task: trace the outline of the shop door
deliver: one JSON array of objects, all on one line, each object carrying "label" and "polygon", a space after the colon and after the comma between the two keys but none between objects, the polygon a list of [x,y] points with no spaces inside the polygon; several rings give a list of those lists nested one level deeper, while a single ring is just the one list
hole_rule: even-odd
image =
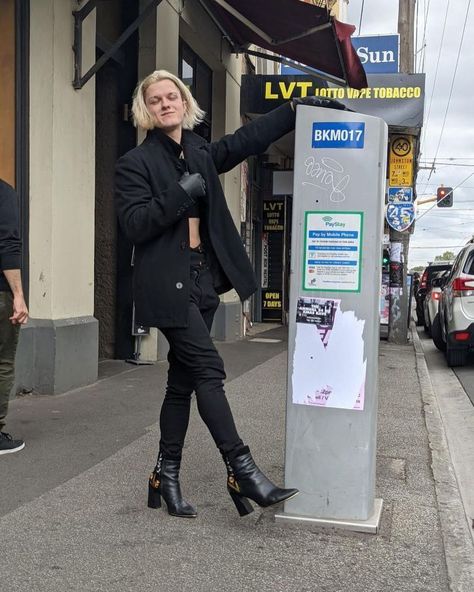
[{"label": "shop door", "polygon": [[[132,245],[122,233],[117,222],[114,201],[114,171],[116,159],[136,145],[136,131],[130,119],[132,96],[138,78],[138,34],[134,33],[120,51],[99,70],[96,76],[96,197],[95,220],[95,289],[94,316],[99,320],[99,358],[111,358],[126,359],[132,356],[135,340],[132,335]],[[101,56],[106,48],[113,43],[138,15],[138,3],[132,3],[125,0],[100,0],[97,5],[97,59]]]}]

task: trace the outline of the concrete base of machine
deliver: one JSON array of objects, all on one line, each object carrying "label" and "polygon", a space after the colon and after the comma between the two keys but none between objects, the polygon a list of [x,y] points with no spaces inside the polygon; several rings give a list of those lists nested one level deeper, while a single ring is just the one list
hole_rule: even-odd
[{"label": "concrete base of machine", "polygon": [[374,509],[372,515],[366,520],[347,520],[320,518],[285,513],[283,512],[275,515],[275,521],[280,524],[297,524],[339,529],[371,534],[377,534],[379,530],[383,504],[383,500],[378,498],[374,500]]}]

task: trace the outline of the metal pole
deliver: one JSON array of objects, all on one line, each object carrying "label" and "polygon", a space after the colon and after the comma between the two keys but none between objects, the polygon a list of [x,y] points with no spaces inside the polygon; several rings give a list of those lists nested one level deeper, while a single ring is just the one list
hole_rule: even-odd
[{"label": "metal pole", "polygon": [[[390,228],[391,258],[390,291],[390,313],[388,341],[404,345],[407,341],[408,335],[406,320],[408,316],[409,298],[407,287],[407,266],[410,236],[414,229],[414,224],[409,229],[401,233]],[[399,0],[398,31],[400,35],[400,72],[405,73],[414,73],[414,40],[415,6],[416,0]]]}]

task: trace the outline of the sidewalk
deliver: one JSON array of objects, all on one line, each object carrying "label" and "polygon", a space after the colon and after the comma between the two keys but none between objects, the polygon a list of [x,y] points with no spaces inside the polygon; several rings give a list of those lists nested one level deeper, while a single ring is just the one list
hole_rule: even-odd
[{"label": "sidewalk", "polygon": [[[273,511],[257,511],[240,519],[225,490],[225,470],[194,405],[182,470],[182,485],[187,497],[200,509],[197,520],[180,520],[146,507],[146,480],[155,458],[158,435],[156,420],[166,370],[163,364],[129,370],[91,386],[60,397],[24,398],[14,402],[10,430],[16,434],[21,427],[28,444],[25,452],[0,460],[2,494],[0,526],[3,544],[0,562],[1,583],[8,592],[121,591],[199,592],[238,591],[313,592],[440,592],[472,590],[472,565],[466,560],[463,533],[449,531],[455,523],[445,520],[447,510],[457,511],[451,500],[442,499],[441,517],[436,491],[424,406],[434,404],[426,399],[427,379],[413,345],[396,346],[382,342],[380,349],[380,385],[377,480],[377,496],[385,500],[380,534],[364,535],[313,528],[282,527],[273,522]],[[285,343],[242,342],[218,345],[230,370],[226,389],[240,430],[262,468],[275,480],[282,483],[283,463],[286,368]],[[438,471],[450,470],[441,445],[436,448]],[[435,414],[428,408],[430,432],[442,427]],[[47,430],[41,426],[54,424],[57,432],[42,446]],[[281,328],[257,336],[286,338]],[[34,424],[42,408],[48,408],[42,417],[50,423]],[[26,414],[32,423],[20,424]],[[41,477],[43,468],[48,474],[47,482]],[[457,540],[457,555],[451,552]]]}]

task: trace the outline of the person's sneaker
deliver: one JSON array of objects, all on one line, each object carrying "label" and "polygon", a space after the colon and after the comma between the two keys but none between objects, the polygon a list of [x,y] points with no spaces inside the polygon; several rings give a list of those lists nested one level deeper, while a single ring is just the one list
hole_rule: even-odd
[{"label": "person's sneaker", "polygon": [[8,434],[4,432],[0,432],[0,455],[17,452],[21,450],[25,447],[25,443],[21,440],[15,440]]}]

